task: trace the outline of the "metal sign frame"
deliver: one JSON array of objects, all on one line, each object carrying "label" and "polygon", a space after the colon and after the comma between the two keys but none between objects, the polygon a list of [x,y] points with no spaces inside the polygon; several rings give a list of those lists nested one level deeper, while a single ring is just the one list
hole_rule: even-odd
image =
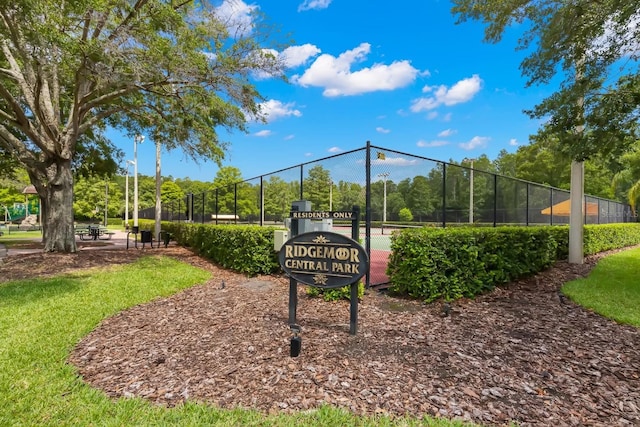
[{"label": "metal sign frame", "polygon": [[[300,241],[295,238],[299,235],[298,221],[308,219],[334,219],[351,220],[352,224],[352,235],[348,242],[344,241],[344,243],[354,247],[358,251],[359,257],[364,257],[366,261],[362,270],[358,269],[357,274],[352,276],[350,283],[341,283],[340,286],[326,286],[306,280],[300,282],[326,289],[335,287],[350,286],[350,335],[356,335],[358,326],[358,282],[366,273],[369,269],[369,261],[367,253],[363,247],[359,244],[360,206],[353,206],[353,210],[349,212],[325,211],[300,211],[297,205],[293,205],[291,211],[291,239],[280,249],[280,256],[281,264],[286,257],[287,243]],[[299,275],[289,274],[292,269],[282,267],[290,278],[289,295],[289,324],[291,328],[297,327],[297,288],[300,277]],[[300,236],[308,235],[315,236],[322,233],[315,232],[310,233],[304,233]],[[332,236],[337,233],[329,233]],[[345,239],[349,238],[341,236]]]}]

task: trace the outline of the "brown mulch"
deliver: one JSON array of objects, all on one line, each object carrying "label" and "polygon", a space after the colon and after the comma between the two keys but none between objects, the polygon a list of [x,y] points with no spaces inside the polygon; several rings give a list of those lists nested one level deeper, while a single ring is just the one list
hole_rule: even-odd
[{"label": "brown mulch", "polygon": [[583,266],[562,262],[535,277],[518,281],[479,298],[454,302],[446,317],[441,302],[428,305],[369,291],[360,302],[358,335],[349,336],[349,302],[330,303],[307,297],[302,286],[299,290],[298,321],[302,327],[302,352],[298,358],[289,357],[288,279],[271,276],[248,278],[219,268],[185,250],[177,247],[148,251],[103,250],[83,251],[73,255],[21,255],[19,261],[10,256],[0,268],[0,281],[99,265],[128,262],[143,254],[162,253],[213,271],[213,278],[204,285],[193,287],[174,296],[132,308],[106,320],[76,346],[69,359],[87,382],[114,397],[140,396],[161,405],[174,406],[188,400],[208,402],[224,408],[247,407],[268,413],[310,410],[326,403],[361,414],[428,415],[469,420],[487,425],[507,425],[511,420],[523,426],[544,425],[640,425],[640,330],[621,325],[578,307],[558,292],[562,283],[586,275],[602,255],[587,258]]}]

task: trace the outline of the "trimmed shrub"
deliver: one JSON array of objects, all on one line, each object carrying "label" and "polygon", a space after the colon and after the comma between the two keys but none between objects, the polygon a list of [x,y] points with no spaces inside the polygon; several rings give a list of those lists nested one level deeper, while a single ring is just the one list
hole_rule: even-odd
[{"label": "trimmed shrub", "polygon": [[[568,254],[569,226],[515,227],[486,228],[473,227],[438,229],[427,228],[402,230],[392,236],[391,255],[387,270],[392,285],[391,291],[429,301],[441,298],[446,300],[474,296],[490,290],[497,286],[544,270],[560,259],[566,259]],[[584,255],[640,244],[640,223],[589,225],[584,227]]]},{"label": "trimmed shrub", "polygon": [[[344,299],[350,302],[351,298],[351,288],[349,284],[345,286],[340,288],[329,289],[325,289],[312,286],[307,286],[306,292],[308,296],[315,297],[322,297],[326,301],[336,301]],[[360,281],[358,284],[358,299],[361,299],[364,295],[364,284]]]},{"label": "trimmed shrub", "polygon": [[[260,227],[252,225],[217,225],[186,223],[178,223],[162,222],[162,229],[171,233],[174,240],[180,245],[192,248],[196,253],[210,260],[223,267],[251,276],[274,273],[280,270],[276,251],[273,251],[275,227]],[[144,223],[144,229],[150,226]]]}]

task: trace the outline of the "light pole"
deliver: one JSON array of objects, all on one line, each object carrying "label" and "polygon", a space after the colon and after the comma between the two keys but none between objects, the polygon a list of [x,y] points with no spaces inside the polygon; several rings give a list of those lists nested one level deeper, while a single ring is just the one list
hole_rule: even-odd
[{"label": "light pole", "polygon": [[156,196],[155,205],[155,216],[154,233],[157,239],[160,239],[161,223],[161,147],[159,139],[155,138],[156,148],[156,179],[155,198]]},{"label": "light pole", "polygon": [[333,182],[331,178],[329,178],[329,183],[330,187],[329,196],[330,200],[329,201],[329,211],[332,211],[332,192]]},{"label": "light pole", "polygon": [[126,168],[125,191],[125,229],[128,230],[129,228],[129,165],[133,165],[135,163],[131,160],[127,160],[126,163]]},{"label": "light pole", "polygon": [[107,227],[108,225],[108,199],[109,187],[108,182],[105,178],[105,205],[104,222],[104,226]]},{"label": "light pole", "polygon": [[145,137],[142,135],[136,135],[134,138],[134,206],[133,219],[134,223],[133,225],[137,230],[138,224],[138,172],[137,168],[138,164],[137,159],[137,145],[143,143]]},{"label": "light pole", "polygon": [[386,173],[382,173],[378,174],[378,177],[382,177],[383,181],[383,209],[382,222],[385,223],[386,221],[386,210],[387,212],[386,203],[386,185],[389,174],[388,172],[384,172]]}]

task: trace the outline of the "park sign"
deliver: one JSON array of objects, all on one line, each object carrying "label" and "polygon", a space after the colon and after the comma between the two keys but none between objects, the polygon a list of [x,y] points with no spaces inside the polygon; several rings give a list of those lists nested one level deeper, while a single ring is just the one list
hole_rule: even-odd
[{"label": "park sign", "polygon": [[368,255],[362,246],[353,239],[338,233],[322,231],[315,231],[300,234],[289,239],[281,248],[279,254],[279,263],[289,277],[301,283],[320,288],[338,288],[355,283],[366,274],[369,264]]}]

